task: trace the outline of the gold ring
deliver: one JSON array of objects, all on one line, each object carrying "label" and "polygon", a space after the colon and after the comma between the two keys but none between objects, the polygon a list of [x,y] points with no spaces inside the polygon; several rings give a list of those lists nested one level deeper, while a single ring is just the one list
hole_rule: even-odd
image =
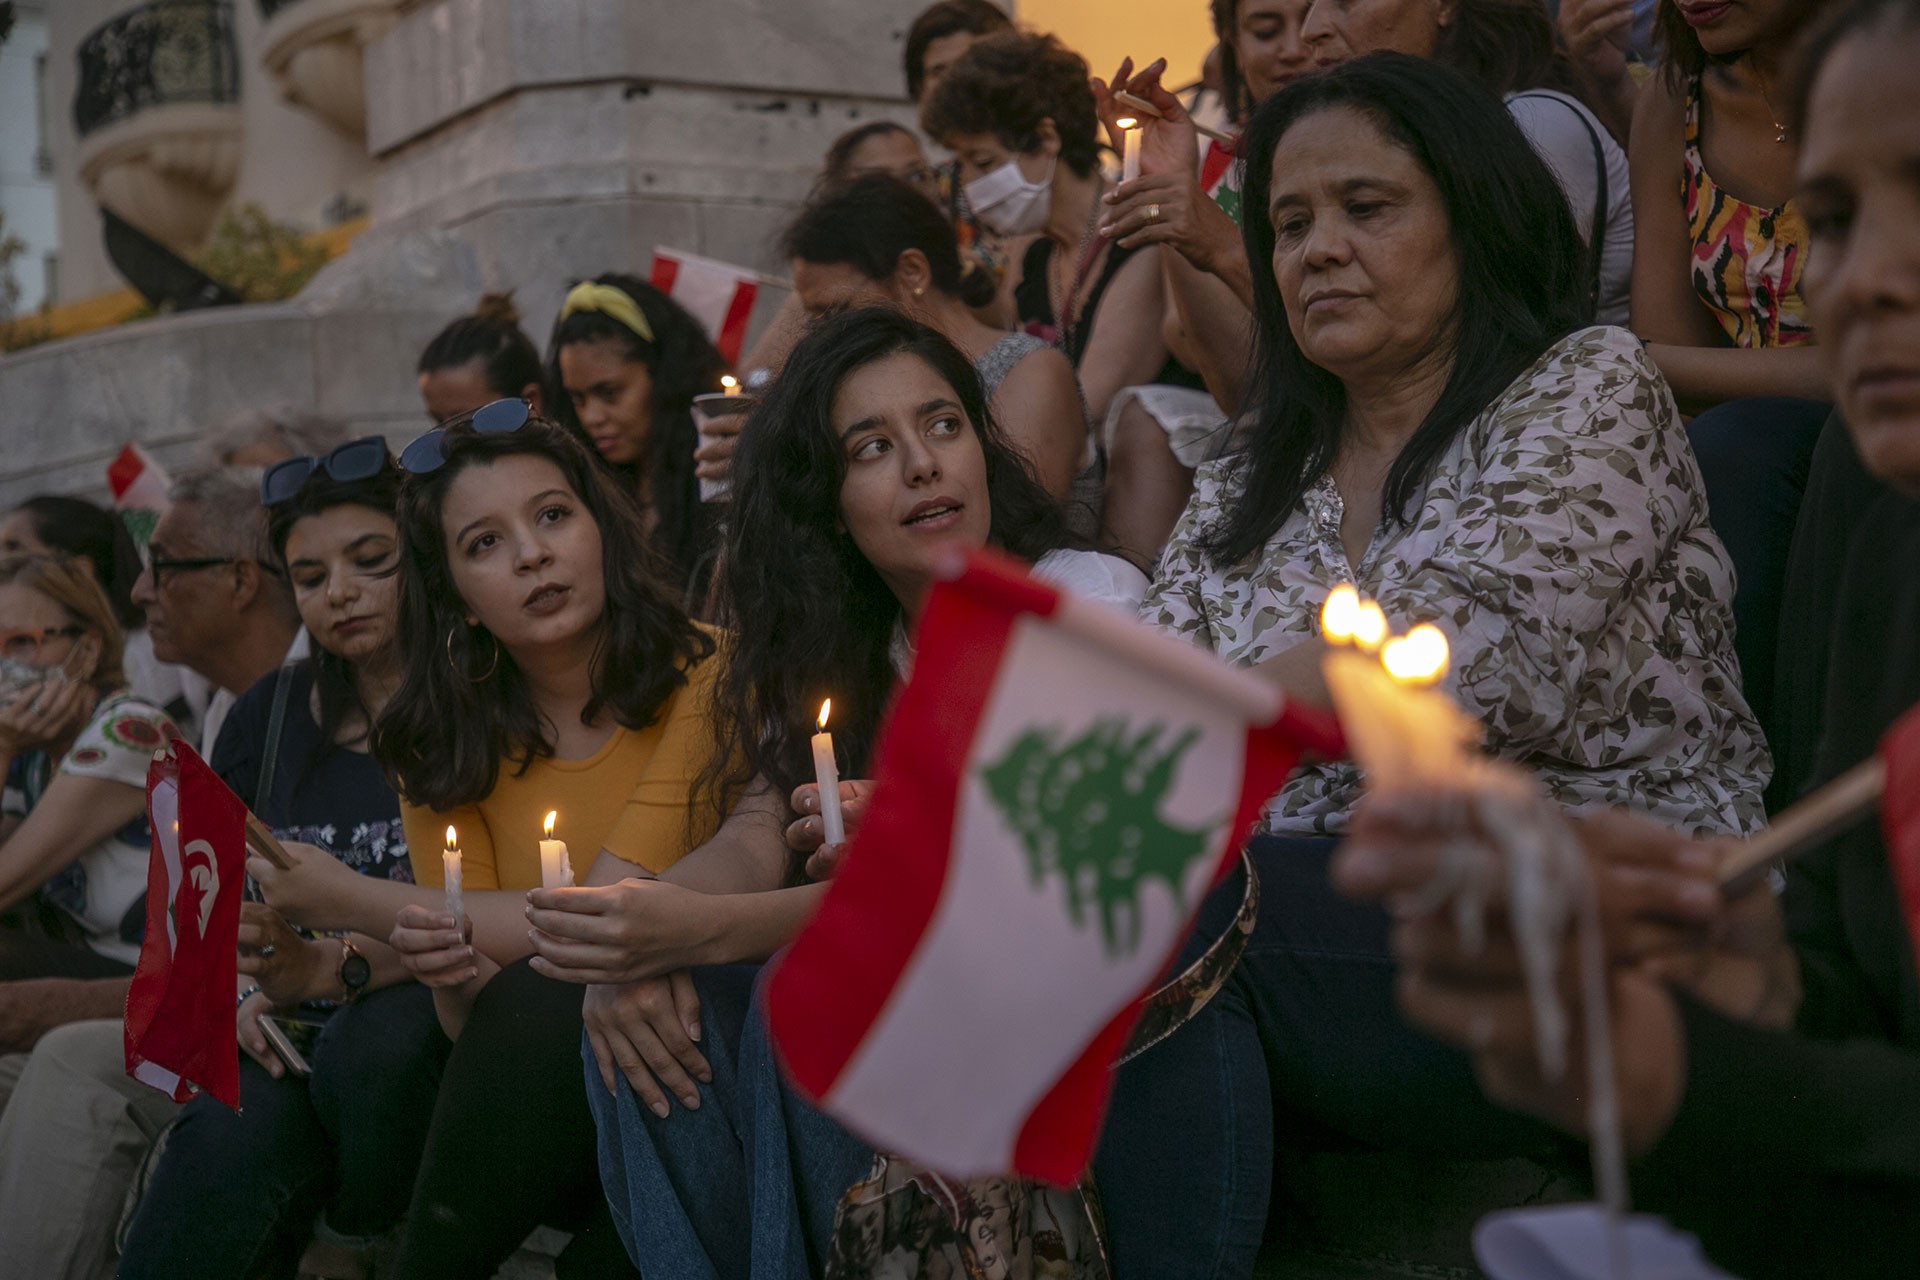
[{"label": "gold ring", "polygon": [[1157,203],[1150,203],[1147,208],[1146,215],[1146,220],[1148,224],[1157,223],[1160,219],[1161,214],[1160,207]]}]

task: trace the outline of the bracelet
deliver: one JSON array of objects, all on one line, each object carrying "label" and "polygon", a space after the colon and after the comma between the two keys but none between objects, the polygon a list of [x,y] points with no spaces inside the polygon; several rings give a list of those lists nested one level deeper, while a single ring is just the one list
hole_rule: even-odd
[{"label": "bracelet", "polygon": [[243,1005],[252,995],[262,992],[262,987],[257,983],[250,986],[241,992],[237,998],[236,1003],[236,1009]]}]

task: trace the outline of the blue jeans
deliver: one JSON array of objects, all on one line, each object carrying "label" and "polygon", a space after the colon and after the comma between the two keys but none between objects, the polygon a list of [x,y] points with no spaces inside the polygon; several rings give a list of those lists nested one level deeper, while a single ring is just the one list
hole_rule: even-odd
[{"label": "blue jeans", "polygon": [[[1261,909],[1254,934],[1235,973],[1212,1003],[1171,1037],[1120,1068],[1094,1170],[1106,1212],[1116,1280],[1242,1280],[1251,1275],[1267,1221],[1276,1141],[1441,1153],[1457,1158],[1550,1154],[1554,1141],[1544,1128],[1495,1107],[1480,1093],[1467,1058],[1405,1024],[1395,1007],[1388,918],[1382,909],[1346,902],[1327,882],[1332,840],[1259,837],[1248,848],[1261,882]],[[1186,960],[1221,935],[1241,901],[1244,874],[1238,871],[1208,898]]]},{"label": "blue jeans", "polygon": [[794,1094],[778,1072],[764,1019],[759,967],[731,966],[693,971],[701,1005],[702,1049],[710,1064],[714,1081],[700,1085],[701,1106],[689,1112],[669,1095],[669,1115],[657,1118],[624,1082],[609,1095],[589,1048],[583,1048],[588,1095],[598,1134],[602,1182],[622,1240],[643,1276],[680,1280],[806,1280],[820,1271],[831,1237],[834,1209],[847,1186],[865,1176],[872,1161],[871,1149]]},{"label": "blue jeans", "polygon": [[260,1275],[291,1275],[318,1212],[324,1209],[329,1229],[344,1236],[376,1236],[396,1226],[406,1208],[449,1044],[439,1028],[429,989],[410,983],[371,992],[333,1014],[315,1043],[311,1079],[274,1078],[248,1056],[241,1059],[241,1111],[238,1115],[208,1096],[197,1097],[182,1110],[133,1221],[118,1273],[125,1278],[168,1277],[247,1280]]}]

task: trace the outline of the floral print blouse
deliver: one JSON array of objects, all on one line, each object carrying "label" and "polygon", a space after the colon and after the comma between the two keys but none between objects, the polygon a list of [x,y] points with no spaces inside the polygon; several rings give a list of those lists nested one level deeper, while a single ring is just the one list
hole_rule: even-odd
[{"label": "floral print blouse", "polygon": [[[1348,565],[1339,534],[1343,508],[1332,479],[1323,476],[1256,557],[1223,568],[1212,565],[1196,543],[1242,495],[1244,454],[1205,464],[1142,608],[1142,618],[1244,667],[1259,663],[1318,633],[1318,613],[1331,586],[1349,581],[1380,602],[1396,632],[1429,620],[1448,633],[1454,661],[1444,688],[1485,725],[1489,750],[1533,769],[1556,799],[1573,808],[1624,806],[1691,833],[1751,832],[1762,823],[1761,792],[1771,770],[1765,744],[1743,696],[1732,641],[1733,574],[1726,553],[1708,526],[1703,484],[1670,392],[1633,335],[1614,327],[1575,332],[1548,350],[1477,417],[1440,459],[1405,525],[1383,520],[1358,568]],[[1352,764],[1312,766],[1295,775],[1268,807],[1267,827],[1276,834],[1338,834],[1361,790]]]}]

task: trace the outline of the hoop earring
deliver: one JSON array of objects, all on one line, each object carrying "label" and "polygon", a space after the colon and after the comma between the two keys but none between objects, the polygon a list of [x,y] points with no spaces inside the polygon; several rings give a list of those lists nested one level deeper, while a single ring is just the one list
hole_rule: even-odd
[{"label": "hoop earring", "polygon": [[494,637],[492,657],[486,672],[476,676],[469,673],[454,655],[453,650],[456,629],[450,629],[447,636],[446,647],[449,664],[456,674],[476,684],[488,679],[496,671],[500,654],[500,646],[498,640]]}]

